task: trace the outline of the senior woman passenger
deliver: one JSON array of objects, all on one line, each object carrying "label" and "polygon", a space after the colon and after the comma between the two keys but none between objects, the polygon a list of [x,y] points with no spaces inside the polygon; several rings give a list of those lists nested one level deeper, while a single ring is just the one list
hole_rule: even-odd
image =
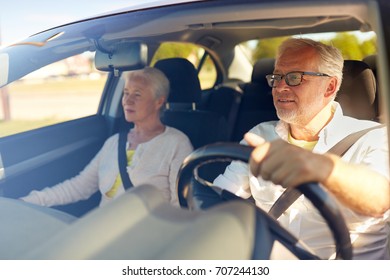
[{"label": "senior woman passenger", "polygon": [[[175,183],[179,168],[184,159],[192,150],[192,146],[186,135],[177,129],[164,125],[160,119],[160,113],[167,100],[169,92],[169,81],[161,71],[155,68],[147,67],[141,70],[129,72],[126,77],[122,100],[125,118],[127,122],[132,122],[135,126],[128,132],[126,148],[128,161],[127,172],[132,182],[135,187],[144,183],[152,184],[161,190],[161,194],[174,205],[178,205],[178,201]],[[48,207],[67,204],[86,199],[99,190],[102,196],[100,206],[119,196],[125,192],[119,173],[118,156],[118,144],[119,134],[115,134],[106,140],[102,148],[81,173],[74,177],[56,185],[39,191],[33,191],[28,195],[20,199],[24,201]]]}]

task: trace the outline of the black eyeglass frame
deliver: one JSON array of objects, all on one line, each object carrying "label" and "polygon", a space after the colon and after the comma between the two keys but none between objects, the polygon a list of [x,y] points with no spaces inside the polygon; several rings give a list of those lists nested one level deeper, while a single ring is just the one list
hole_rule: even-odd
[{"label": "black eyeglass frame", "polygon": [[[304,74],[305,75],[321,77],[331,77],[330,75],[323,73],[316,72],[298,71],[293,71],[288,73],[287,73],[284,75],[276,74],[272,74],[266,75],[266,77],[268,84],[271,88],[274,88],[278,85],[275,85],[275,81],[279,82],[284,78],[285,81],[288,86],[298,86],[302,83]],[[297,74],[295,73],[302,75],[298,84],[290,84],[289,79],[286,77],[291,74]],[[278,77],[276,80],[275,77]]]}]

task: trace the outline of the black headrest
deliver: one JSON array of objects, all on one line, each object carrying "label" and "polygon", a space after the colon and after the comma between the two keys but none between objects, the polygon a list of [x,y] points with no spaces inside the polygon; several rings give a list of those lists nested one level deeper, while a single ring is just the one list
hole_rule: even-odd
[{"label": "black headrest", "polygon": [[254,83],[264,83],[266,80],[265,76],[269,74],[272,74],[274,70],[275,59],[273,58],[264,58],[260,59],[254,64],[252,73],[251,82]]},{"label": "black headrest", "polygon": [[157,61],[154,67],[162,71],[167,77],[170,82],[170,94],[168,100],[169,103],[199,103],[201,100],[201,89],[197,71],[191,62],[183,58],[170,58]]},{"label": "black headrest", "polygon": [[356,60],[344,60],[343,76],[343,80],[339,91],[335,100],[340,103],[344,113],[346,115],[360,119],[372,120],[376,120],[379,114],[376,110],[375,102],[376,96],[376,82],[375,77],[371,69],[365,62]]}]

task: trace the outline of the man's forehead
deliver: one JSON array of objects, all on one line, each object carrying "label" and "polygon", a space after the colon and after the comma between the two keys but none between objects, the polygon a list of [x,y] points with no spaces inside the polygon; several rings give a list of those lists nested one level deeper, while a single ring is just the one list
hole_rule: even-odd
[{"label": "man's forehead", "polygon": [[317,54],[314,49],[310,48],[302,48],[300,49],[289,49],[284,52],[280,55],[276,61],[275,65],[275,69],[281,69],[288,68],[286,69],[292,68],[291,71],[298,70],[303,71],[303,70],[307,71],[313,68],[318,68],[317,58],[318,58]]}]

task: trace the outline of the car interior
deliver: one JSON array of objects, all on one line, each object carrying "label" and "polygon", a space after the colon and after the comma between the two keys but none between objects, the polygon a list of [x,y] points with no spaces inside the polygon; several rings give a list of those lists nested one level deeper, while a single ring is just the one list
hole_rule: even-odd
[{"label": "car interior", "polygon": [[[124,120],[121,102],[124,73],[150,65],[159,69],[169,78],[171,90],[162,119],[165,124],[181,130],[188,136],[203,162],[189,162],[190,167],[183,166],[182,173],[189,185],[195,175],[210,183],[234,159],[250,152],[232,149],[232,154],[221,161],[213,159],[230,148],[227,144],[237,144],[242,140],[244,133],[260,122],[277,119],[270,88],[264,76],[273,72],[274,58],[262,58],[251,63],[238,61],[239,52],[235,45],[254,39],[258,39],[329,32],[372,31],[381,36],[383,30],[377,19],[384,15],[372,1],[329,1],[302,1],[298,3],[284,2],[284,7],[270,1],[229,1],[229,5],[222,6],[221,1],[197,1],[192,3],[163,6],[153,9],[102,15],[91,20],[57,27],[35,35],[16,45],[2,50],[16,66],[22,62],[25,67],[8,69],[8,81],[17,80],[31,71],[66,57],[92,50],[94,64],[97,70],[108,74],[96,114],[78,119],[0,138],[0,166],[3,170],[0,182],[0,221],[10,226],[0,227],[0,259],[275,259],[317,259],[314,253],[276,222],[251,204],[235,199],[203,211],[190,211],[186,208],[178,209],[164,202],[154,187],[147,184],[133,188],[113,203],[103,208],[97,208],[100,196],[95,193],[90,199],[72,204],[48,209],[25,204],[16,199],[35,189],[42,189],[77,175],[99,150],[108,137],[129,126]],[[388,117],[386,106],[389,83],[383,77],[388,76],[388,68],[384,41],[378,39],[378,52],[363,60],[347,59],[344,64],[343,81],[337,99],[346,115],[385,124]],[[218,69],[214,85],[206,90],[201,87],[200,70],[187,58],[169,57],[158,60],[152,65],[153,56],[162,42],[190,42],[203,47],[206,51],[203,59],[210,58]],[[325,205],[324,216],[333,231],[338,259],[350,259],[352,250],[346,228],[338,218],[340,214],[327,193],[313,193],[314,187],[306,186],[301,191],[309,197],[313,197],[313,204]],[[239,74],[246,73],[246,79],[241,79],[228,74],[238,70]],[[32,48],[31,42],[45,42],[42,48]],[[283,255],[273,255],[276,247],[284,247]],[[213,145],[210,158],[204,145]],[[185,188],[186,203],[193,199]],[[116,213],[129,213],[124,221]],[[57,34],[62,34],[55,39],[47,40]],[[19,245],[14,246],[15,237]],[[25,231],[31,233],[25,238]]]}]

